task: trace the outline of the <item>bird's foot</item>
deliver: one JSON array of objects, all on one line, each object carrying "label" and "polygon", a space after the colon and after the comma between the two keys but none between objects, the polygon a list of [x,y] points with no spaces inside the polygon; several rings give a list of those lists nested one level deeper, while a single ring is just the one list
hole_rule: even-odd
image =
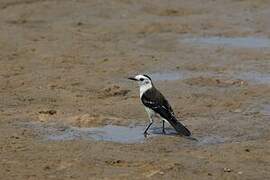
[{"label": "bird's foot", "polygon": [[148,135],[151,135],[149,133],[145,132],[144,131],[144,135],[145,139]]}]

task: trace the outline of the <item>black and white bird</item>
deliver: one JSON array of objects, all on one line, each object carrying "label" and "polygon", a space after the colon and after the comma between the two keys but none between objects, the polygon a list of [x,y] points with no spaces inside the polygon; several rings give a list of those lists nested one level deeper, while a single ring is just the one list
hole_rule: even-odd
[{"label": "black and white bird", "polygon": [[163,123],[163,132],[165,135],[165,122],[166,122],[172,126],[179,133],[185,136],[190,136],[191,132],[182,124],[178,121],[170,105],[163,95],[156,89],[150,77],[146,75],[136,75],[138,76],[127,78],[131,80],[137,81],[140,87],[140,98],[142,102],[145,107],[145,109],[148,114],[150,121],[149,125],[145,128],[144,135],[146,136],[148,135],[147,131],[153,123],[153,116],[157,116],[161,118]]}]

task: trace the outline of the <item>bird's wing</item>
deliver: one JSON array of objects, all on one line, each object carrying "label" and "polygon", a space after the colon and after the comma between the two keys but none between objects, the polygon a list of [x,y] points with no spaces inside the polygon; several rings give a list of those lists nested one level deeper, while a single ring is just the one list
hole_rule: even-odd
[{"label": "bird's wing", "polygon": [[163,118],[167,120],[175,129],[178,132],[186,136],[190,136],[191,134],[189,130],[182,124],[177,120],[175,116],[171,107],[168,102],[161,93],[153,87],[153,88],[148,90],[143,94],[141,99],[143,104],[147,107],[151,109],[157,113]]},{"label": "bird's wing", "polygon": [[156,89],[152,89],[154,88],[150,89],[144,93],[141,99],[143,104],[147,107],[153,110],[157,113],[162,117],[168,120],[170,120],[174,114],[172,109],[168,102],[160,92]]}]

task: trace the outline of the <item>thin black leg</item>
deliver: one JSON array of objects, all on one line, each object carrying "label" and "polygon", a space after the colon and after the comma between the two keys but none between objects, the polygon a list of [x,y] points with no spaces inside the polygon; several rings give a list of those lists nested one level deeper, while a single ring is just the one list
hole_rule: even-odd
[{"label": "thin black leg", "polygon": [[144,130],[144,134],[145,138],[148,134],[147,132],[150,127],[153,123],[154,122],[150,122],[145,131]]},{"label": "thin black leg", "polygon": [[163,134],[166,134],[165,129],[165,121],[163,119],[162,123],[163,121],[163,129],[162,130]]}]

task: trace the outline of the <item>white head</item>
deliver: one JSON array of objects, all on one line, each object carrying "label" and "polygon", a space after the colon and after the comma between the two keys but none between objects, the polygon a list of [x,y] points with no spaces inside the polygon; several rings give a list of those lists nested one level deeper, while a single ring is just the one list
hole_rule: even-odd
[{"label": "white head", "polygon": [[152,81],[150,77],[146,75],[136,75],[138,76],[127,78],[131,80],[137,81],[140,87],[140,95],[141,97],[143,93],[149,89],[153,87],[153,85]]}]

